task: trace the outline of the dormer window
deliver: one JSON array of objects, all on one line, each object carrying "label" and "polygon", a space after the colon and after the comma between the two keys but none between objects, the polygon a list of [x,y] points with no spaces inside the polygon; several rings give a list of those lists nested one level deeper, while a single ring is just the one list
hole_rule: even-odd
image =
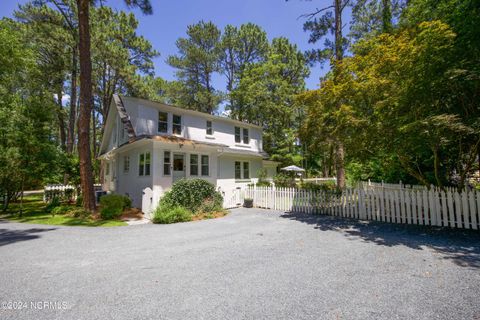
[{"label": "dormer window", "polygon": [[212,121],[206,121],[206,134],[209,135],[213,135],[213,130]]},{"label": "dormer window", "polygon": [[236,143],[240,143],[241,141],[241,128],[239,127],[235,127],[235,141]]},{"label": "dormer window", "polygon": [[235,127],[235,143],[238,143],[249,144],[249,130],[250,129],[246,128]]},{"label": "dormer window", "polygon": [[168,129],[168,113],[164,112],[159,112],[158,117],[158,132],[161,133],[167,133]]},{"label": "dormer window", "polygon": [[243,143],[245,144],[249,144],[249,130],[247,128],[243,128]]},{"label": "dormer window", "polygon": [[173,121],[172,130],[173,134],[179,135],[183,134],[182,133],[181,116],[179,115],[173,115]]}]

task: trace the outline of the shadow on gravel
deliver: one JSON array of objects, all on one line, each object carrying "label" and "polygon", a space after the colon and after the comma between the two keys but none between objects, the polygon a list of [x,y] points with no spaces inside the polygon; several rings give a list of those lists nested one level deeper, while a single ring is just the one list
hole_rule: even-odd
[{"label": "shadow on gravel", "polygon": [[339,231],[351,240],[361,240],[378,245],[393,247],[401,245],[417,250],[423,250],[425,246],[431,248],[444,256],[443,259],[450,260],[459,266],[475,268],[480,268],[480,232],[471,230],[455,229],[410,225],[376,222],[378,221],[361,221],[345,218],[335,217],[323,215],[314,215],[302,213],[285,213],[281,217],[312,225],[316,229],[323,231]]},{"label": "shadow on gravel", "polygon": [[37,239],[40,238],[40,234],[44,232],[55,230],[55,228],[33,228],[20,230],[16,230],[6,229],[0,228],[0,247],[18,242]]}]

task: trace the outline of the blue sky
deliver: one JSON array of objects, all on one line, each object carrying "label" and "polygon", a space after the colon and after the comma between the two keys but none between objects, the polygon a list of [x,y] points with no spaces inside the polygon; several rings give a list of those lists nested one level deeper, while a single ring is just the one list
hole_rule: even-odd
[{"label": "blue sky", "polygon": [[[174,80],[174,70],[164,62],[168,56],[176,53],[175,41],[180,37],[184,37],[187,25],[193,24],[201,20],[214,22],[221,29],[228,24],[232,24],[238,26],[244,23],[251,22],[259,25],[266,31],[270,40],[275,37],[285,36],[302,51],[316,47],[308,43],[308,34],[303,31],[303,19],[296,19],[302,14],[330,4],[332,0],[291,0],[287,2],[283,0],[151,0],[154,12],[152,16],[144,16],[137,10],[133,10],[139,21],[138,33],[150,40],[156,50],[160,52],[161,56],[155,59],[155,74],[169,80]],[[318,65],[311,69],[311,74],[306,82],[308,89],[314,89],[318,87],[320,77],[328,70],[328,66],[322,68]],[[2,0],[0,4],[0,15],[11,17],[18,4],[29,2],[27,0]],[[106,0],[105,4],[121,10],[128,10],[123,3],[123,0]],[[214,75],[214,85],[216,89],[225,90],[225,81],[222,75]],[[343,19],[348,21],[348,16]]]}]

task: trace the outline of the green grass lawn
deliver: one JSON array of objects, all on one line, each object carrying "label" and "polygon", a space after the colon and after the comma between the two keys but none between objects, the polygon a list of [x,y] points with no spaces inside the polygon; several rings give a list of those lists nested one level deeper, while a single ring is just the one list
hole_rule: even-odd
[{"label": "green grass lawn", "polygon": [[106,227],[119,226],[123,226],[128,225],[124,222],[119,220],[97,220],[90,218],[86,218],[86,219],[70,217],[63,215],[59,215],[53,216],[49,213],[45,211],[45,204],[42,199],[42,195],[33,195],[24,197],[23,206],[23,214],[20,218],[19,211],[20,213],[20,203],[14,203],[10,204],[6,214],[2,217],[17,222],[39,224],[73,226],[87,226],[91,227],[100,226]]}]

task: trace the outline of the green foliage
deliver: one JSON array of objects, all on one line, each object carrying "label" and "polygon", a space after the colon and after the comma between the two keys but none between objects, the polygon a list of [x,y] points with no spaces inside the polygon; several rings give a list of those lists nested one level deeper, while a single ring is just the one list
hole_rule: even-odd
[{"label": "green foliage", "polygon": [[57,206],[50,210],[50,213],[54,216],[60,214],[64,214],[68,212],[71,208],[70,206]]},{"label": "green foliage", "polygon": [[295,180],[294,175],[285,173],[280,173],[273,177],[273,179],[275,184],[275,186],[282,187],[286,187],[290,188],[292,187],[296,187],[296,183]]},{"label": "green foliage", "polygon": [[186,222],[192,220],[192,213],[187,209],[181,206],[171,206],[164,204],[160,204],[154,211],[152,222],[162,224],[167,224],[181,222]]},{"label": "green foliage", "polygon": [[200,179],[182,179],[175,183],[170,191],[166,192],[160,201],[160,206],[167,206],[171,207],[176,206],[181,206],[192,212],[197,212],[203,202],[207,199],[211,199],[217,203],[222,203],[223,199],[219,193],[215,191],[215,186],[206,180]]},{"label": "green foliage", "polygon": [[103,219],[111,219],[118,218],[127,207],[128,209],[131,205],[131,201],[129,197],[123,195],[115,194],[108,194],[100,197],[100,207],[101,205],[100,214]]},{"label": "green foliage", "polygon": [[336,190],[336,186],[335,182],[331,181],[327,181],[325,182],[320,183],[308,182],[304,182],[300,184],[300,188],[305,190],[314,191],[334,191]]},{"label": "green foliage", "polygon": [[204,199],[196,211],[196,213],[198,213],[202,214],[202,213],[206,214],[223,211],[223,199],[219,193],[216,193],[213,199],[211,198]]},{"label": "green foliage", "polygon": [[91,212],[87,211],[82,208],[74,207],[70,207],[66,214],[67,215],[71,217],[84,219],[88,218],[91,214]]},{"label": "green foliage", "polygon": [[78,195],[76,199],[76,206],[79,207],[83,206],[83,197],[82,195]]},{"label": "green foliage", "polygon": [[0,133],[0,195],[6,195],[8,200],[15,194],[22,190],[40,187],[45,179],[53,172],[62,151],[56,147],[51,135],[52,124],[55,118],[53,97],[48,91],[48,85],[45,81],[40,67],[36,62],[38,53],[28,39],[29,36],[25,27],[8,19],[2,19],[0,23],[0,74]]},{"label": "green foliage", "polygon": [[46,212],[52,212],[53,209],[60,206],[61,205],[61,201],[60,201],[59,197],[53,197],[50,201],[45,208]]},{"label": "green foliage", "polygon": [[180,100],[180,105],[186,108],[209,113],[213,113],[221,99],[219,93],[212,87],[212,73],[220,71],[219,61],[221,52],[220,43],[220,39],[221,31],[211,22],[201,21],[198,23],[187,27],[187,38],[179,38],[176,43],[178,50],[178,54],[169,56],[167,60],[168,64],[177,69],[176,75],[180,82],[182,87],[182,96]]},{"label": "green foliage", "polygon": [[303,91],[305,86],[304,80],[309,74],[304,57],[295,45],[290,43],[286,38],[274,38],[269,48],[265,61],[249,64],[242,73],[237,87],[231,94],[238,105],[236,109],[232,110],[231,117],[264,126],[263,139],[263,147],[265,151],[273,156],[275,160],[279,160],[283,162],[291,162],[297,153],[295,146],[296,133],[303,115],[302,111],[295,102],[295,96]]}]

